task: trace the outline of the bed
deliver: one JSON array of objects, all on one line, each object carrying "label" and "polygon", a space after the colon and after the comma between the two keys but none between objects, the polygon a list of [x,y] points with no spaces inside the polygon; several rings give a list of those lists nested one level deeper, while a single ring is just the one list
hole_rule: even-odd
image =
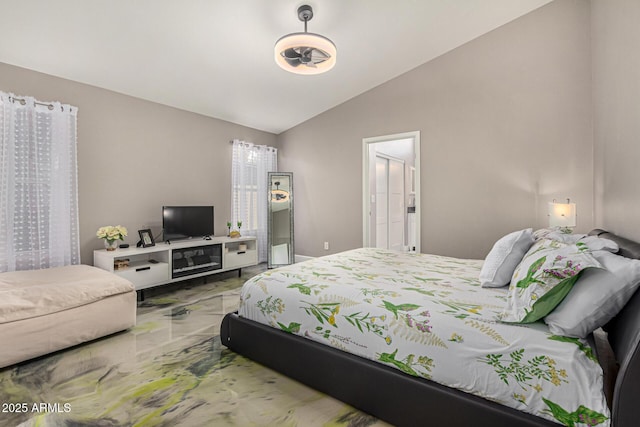
[{"label": "bed", "polygon": [[40,356],[127,329],[135,325],[136,319],[136,293],[132,284],[123,278],[98,268],[85,265],[76,265],[48,269],[0,273],[0,368]]},{"label": "bed", "polygon": [[[604,393],[603,373],[595,357],[593,335],[584,340],[553,335],[542,322],[523,325],[507,325],[495,319],[506,298],[504,289],[480,289],[477,276],[483,261],[457,259],[427,255],[406,255],[374,249],[363,249],[318,259],[268,272],[250,279],[243,287],[240,310],[225,317],[221,329],[221,341],[231,349],[394,425],[442,425],[455,426],[478,425],[612,425],[617,427],[637,425],[640,410],[635,408],[634,398],[640,390],[640,294],[636,293],[624,307],[605,327],[613,353],[619,365],[609,404]],[[594,230],[591,234],[617,242],[620,256],[640,259],[640,245],[601,230]],[[337,287],[351,289],[351,294],[338,293]],[[394,294],[394,285],[408,293]],[[344,329],[356,331],[355,335],[343,334]],[[274,293],[280,287],[285,293]],[[363,340],[360,335],[374,339]]]}]

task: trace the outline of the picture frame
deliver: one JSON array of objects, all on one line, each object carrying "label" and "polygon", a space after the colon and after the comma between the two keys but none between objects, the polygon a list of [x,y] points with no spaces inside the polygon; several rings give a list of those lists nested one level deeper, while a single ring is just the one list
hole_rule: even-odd
[{"label": "picture frame", "polygon": [[150,229],[145,229],[141,230],[138,230],[138,232],[140,239],[141,246],[147,248],[145,247],[150,247],[155,246],[155,242],[152,234]]}]

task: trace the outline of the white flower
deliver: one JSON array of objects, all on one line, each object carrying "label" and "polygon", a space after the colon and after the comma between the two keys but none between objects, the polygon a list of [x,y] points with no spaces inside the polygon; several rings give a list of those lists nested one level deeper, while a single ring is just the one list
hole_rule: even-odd
[{"label": "white flower", "polygon": [[122,226],[118,225],[116,226],[105,226],[101,227],[97,230],[96,235],[99,238],[105,239],[109,241],[119,240],[123,240],[128,234],[127,229]]}]

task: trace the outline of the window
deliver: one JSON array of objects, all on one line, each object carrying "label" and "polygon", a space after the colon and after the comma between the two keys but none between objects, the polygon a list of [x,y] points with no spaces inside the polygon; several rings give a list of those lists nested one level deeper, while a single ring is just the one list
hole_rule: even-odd
[{"label": "window", "polygon": [[80,263],[78,223],[76,145],[76,126],[77,108],[57,103],[41,103],[30,97],[20,98],[0,91],[0,183],[0,271],[9,271],[39,269]]},{"label": "window", "polygon": [[264,263],[267,259],[267,196],[268,190],[267,173],[277,171],[277,148],[255,145],[244,141],[234,140],[233,145],[232,170],[232,208],[231,217],[232,227],[235,228],[238,221],[242,221],[241,234],[257,237],[258,261]]}]

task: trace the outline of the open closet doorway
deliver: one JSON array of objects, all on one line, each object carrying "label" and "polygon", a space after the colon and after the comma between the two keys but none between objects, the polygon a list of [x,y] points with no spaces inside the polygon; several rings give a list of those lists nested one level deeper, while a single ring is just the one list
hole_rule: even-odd
[{"label": "open closet doorway", "polygon": [[363,139],[363,246],[392,249],[402,251],[420,251],[420,197],[419,186],[420,132],[411,132]]}]

